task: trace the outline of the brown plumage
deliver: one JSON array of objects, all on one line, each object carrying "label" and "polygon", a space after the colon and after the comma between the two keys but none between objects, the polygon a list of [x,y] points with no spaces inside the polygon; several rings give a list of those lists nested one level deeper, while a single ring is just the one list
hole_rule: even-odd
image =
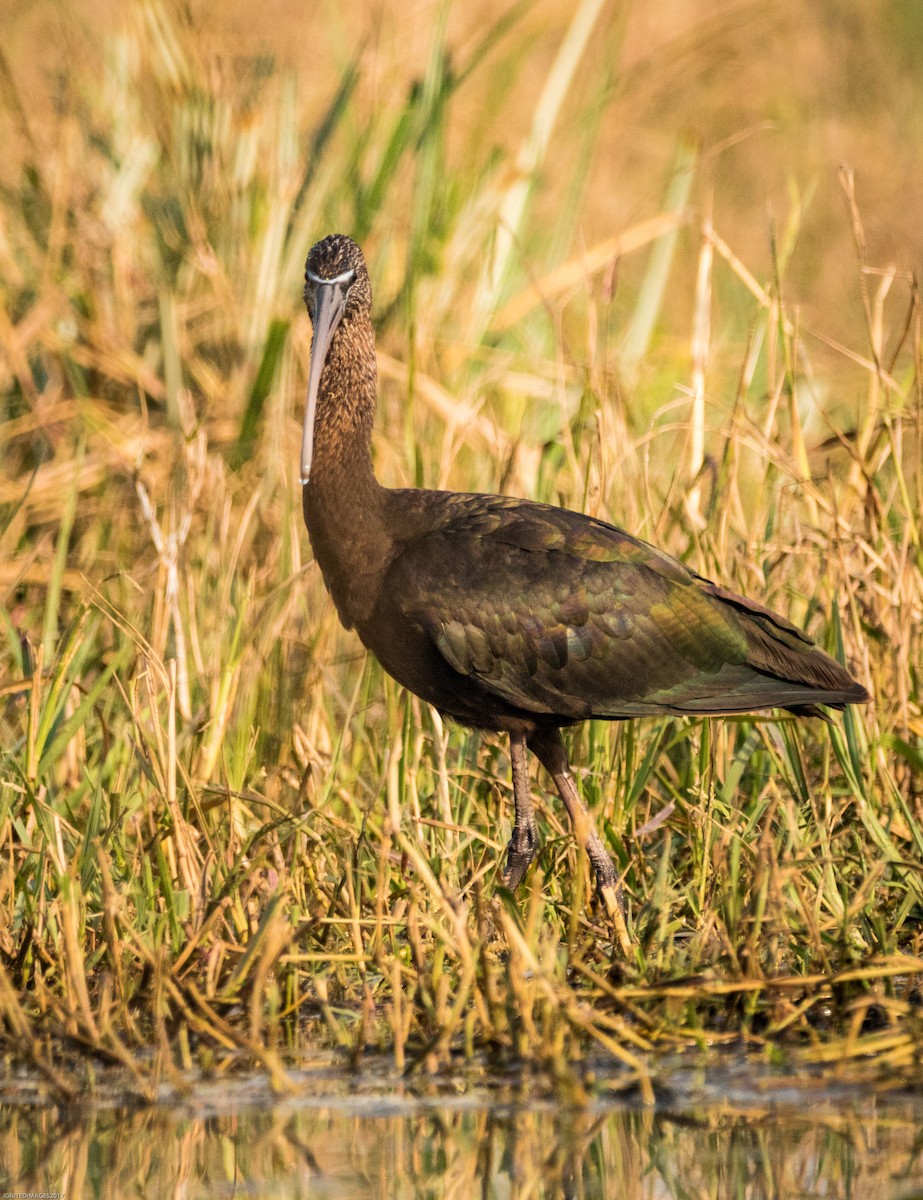
[{"label": "brown plumage", "polygon": [[313,551],[339,615],[398,681],[447,716],[466,725],[510,733],[516,819],[504,879],[515,888],[535,856],[536,830],[528,779],[527,746],[549,770],[594,866],[598,887],[625,945],[616,872],[575,789],[559,729],[591,717],[614,719],[660,714],[732,714],[781,706],[802,715],[869,699],[866,689],[784,617],[713,584],[671,557],[610,524],[552,506],[498,496],[381,487],[374,476],[370,446],[377,391],[370,283],[361,251],[348,237],[334,234],[315,245],[307,259],[305,299],[314,327],[302,460],[303,510]]}]

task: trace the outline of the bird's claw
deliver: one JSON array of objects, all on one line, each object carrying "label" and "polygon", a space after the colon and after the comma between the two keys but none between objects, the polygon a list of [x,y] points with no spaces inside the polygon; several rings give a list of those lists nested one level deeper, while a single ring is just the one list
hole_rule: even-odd
[{"label": "bird's claw", "polygon": [[623,892],[621,887],[617,882],[599,880],[597,885],[598,893],[613,927],[616,939],[624,958],[630,959],[633,952],[632,944],[629,936],[625,917],[626,910]]},{"label": "bird's claw", "polygon": [[513,892],[523,880],[535,856],[537,845],[536,832],[534,828],[517,824],[514,828],[507,849],[507,860],[503,875],[503,884]]}]

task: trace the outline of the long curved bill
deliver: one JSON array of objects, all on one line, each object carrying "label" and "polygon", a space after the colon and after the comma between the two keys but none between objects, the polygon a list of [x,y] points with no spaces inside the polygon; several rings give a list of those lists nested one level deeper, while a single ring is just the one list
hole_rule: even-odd
[{"label": "long curved bill", "polygon": [[315,414],[322,372],[334,333],[343,315],[348,287],[344,280],[316,281],[313,320],[314,329],[311,353],[301,455],[300,479],[303,486],[309,482],[313,455]]}]

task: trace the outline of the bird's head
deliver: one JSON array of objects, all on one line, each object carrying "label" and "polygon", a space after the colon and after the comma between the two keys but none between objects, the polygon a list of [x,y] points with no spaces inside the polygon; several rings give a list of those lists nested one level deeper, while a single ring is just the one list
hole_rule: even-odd
[{"label": "bird's head", "polygon": [[335,234],[326,237],[313,246],[306,261],[304,299],[314,330],[311,354],[301,460],[301,481],[304,486],[309,480],[313,453],[314,421],[321,376],[334,334],[341,322],[371,308],[371,288],[367,269],[360,247],[345,235]]},{"label": "bird's head", "polygon": [[369,276],[361,249],[350,237],[335,233],[326,237],[313,246],[306,260],[304,298],[309,313],[316,329],[318,312],[327,296],[342,297],[342,315],[371,307],[372,300]]}]

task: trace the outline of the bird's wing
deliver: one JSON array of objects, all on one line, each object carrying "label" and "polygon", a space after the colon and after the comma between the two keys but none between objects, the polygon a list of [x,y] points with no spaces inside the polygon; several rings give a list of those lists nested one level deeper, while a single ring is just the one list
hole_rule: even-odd
[{"label": "bird's wing", "polygon": [[810,687],[802,662],[818,655],[841,673],[828,681],[831,688],[847,676],[797,629],[771,612],[712,585],[671,557],[606,523],[547,506],[487,497],[458,497],[432,529],[411,539],[393,563],[387,584],[404,617],[423,629],[450,667],[521,709],[578,720],[591,715],[621,717],[661,711],[728,712],[806,701]]}]

